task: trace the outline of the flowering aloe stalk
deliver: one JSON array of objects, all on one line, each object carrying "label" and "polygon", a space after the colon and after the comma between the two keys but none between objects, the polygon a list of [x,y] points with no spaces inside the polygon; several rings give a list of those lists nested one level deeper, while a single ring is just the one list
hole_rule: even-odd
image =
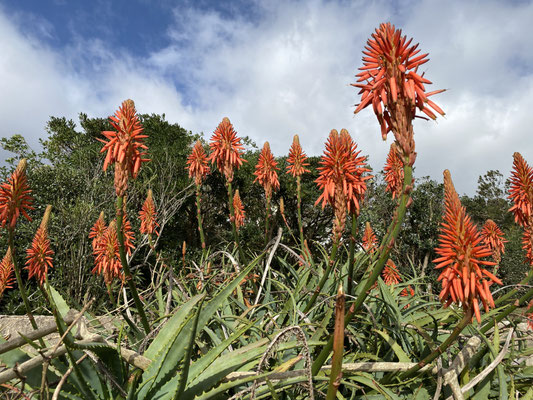
[{"label": "flowering aloe stalk", "polygon": [[[233,204],[233,198],[232,183],[234,174],[234,170],[239,168],[245,160],[242,157],[244,148],[241,143],[241,141],[229,119],[225,117],[215,130],[211,138],[210,147],[212,152],[208,160],[215,164],[219,171],[225,176],[228,193],[228,202],[230,213],[230,218],[232,225],[233,234],[236,246],[238,246],[238,241]],[[243,254],[242,249],[238,248],[242,259]]]},{"label": "flowering aloe stalk", "polygon": [[200,236],[202,248],[205,253],[206,247],[205,237],[203,229],[201,210],[201,186],[204,179],[210,171],[208,164],[208,159],[201,141],[197,141],[194,146],[191,153],[188,157],[187,163],[188,167],[189,177],[194,179],[196,187],[196,199],[197,215],[198,229]]},{"label": "flowering aloe stalk", "polygon": [[[439,90],[428,93],[425,92],[425,85],[432,83],[418,73],[418,67],[428,61],[427,54],[418,56],[418,45],[411,46],[412,39],[402,36],[402,32],[389,23],[384,23],[377,28],[368,41],[364,51],[363,66],[357,75],[358,81],[353,86],[360,88],[361,100],[354,112],[357,113],[371,104],[380,125],[383,140],[391,130],[394,135],[397,148],[404,165],[404,177],[396,211],[378,252],[374,254],[372,260],[375,264],[372,274],[359,285],[356,299],[346,316],[346,324],[348,324],[363,304],[369,289],[377,279],[389,257],[390,251],[399,232],[408,206],[412,201],[410,195],[413,183],[412,170],[416,157],[413,126],[412,122],[419,110],[433,120],[436,116],[431,109],[442,115],[445,113],[428,98],[444,90]],[[316,375],[327,358],[332,346],[331,339],[315,359],[312,372]]]},{"label": "flowering aloe stalk", "polygon": [[144,306],[140,299],[130,271],[126,255],[124,230],[125,226],[124,200],[129,178],[136,179],[142,163],[149,161],[144,151],[148,147],[143,143],[147,135],[142,134],[143,128],[132,100],[125,100],[115,115],[109,118],[111,125],[116,130],[101,132],[109,140],[98,139],[105,144],[100,152],[107,152],[103,167],[104,172],[109,164],[115,164],[115,176],[114,183],[117,196],[116,209],[116,231],[121,265],[124,271],[124,275],[133,298],[144,330],[148,334],[151,330],[144,310]]},{"label": "flowering aloe stalk", "polygon": [[389,286],[393,286],[401,282],[401,278],[397,267],[394,262],[390,259],[389,259],[386,264],[382,272],[382,275],[384,283]]},{"label": "flowering aloe stalk", "polygon": [[300,241],[300,245],[303,253],[305,254],[304,238],[301,208],[301,176],[306,172],[311,172],[307,169],[305,167],[310,165],[306,161],[307,157],[300,144],[298,135],[294,135],[292,143],[287,160],[288,165],[287,168],[287,173],[296,178],[297,186],[297,207]]},{"label": "flowering aloe stalk", "polygon": [[495,266],[494,273],[496,275],[501,259],[502,255],[505,251],[505,243],[508,242],[504,237],[504,234],[493,220],[488,219],[485,223],[481,231],[481,235],[485,244],[491,249],[492,253],[492,257],[494,261],[497,265]]},{"label": "flowering aloe stalk", "polygon": [[26,171],[27,163],[26,159],[21,159],[17,167],[7,182],[3,183],[0,187],[0,223],[1,227],[7,226],[8,234],[8,244],[17,282],[23,302],[25,306],[27,315],[33,328],[37,331],[38,327],[33,316],[27,295],[15,257],[14,238],[14,233],[18,217],[22,214],[30,221],[32,220],[27,213],[27,210],[33,210],[32,204],[33,200],[30,195],[31,191],[27,182]]},{"label": "flowering aloe stalk", "polygon": [[265,192],[266,202],[265,229],[265,246],[268,242],[269,238],[269,226],[270,206],[273,189],[275,191],[279,190],[279,183],[277,171],[279,170],[277,167],[277,163],[270,149],[269,143],[266,141],[259,156],[259,159],[254,174],[257,178],[253,182],[259,182],[263,187]]},{"label": "flowering aloe stalk", "polygon": [[26,269],[28,269],[28,279],[35,277],[41,286],[42,286],[47,277],[48,269],[53,267],[52,262],[52,256],[54,253],[50,245],[50,241],[48,237],[48,224],[51,211],[51,205],[48,205],[46,209],[41,223],[36,233],[31,246],[27,251]]},{"label": "flowering aloe stalk", "polygon": [[13,272],[14,268],[11,254],[11,250],[9,247],[4,257],[0,263],[0,298],[1,298],[5,290],[12,287],[13,281],[14,280],[13,276]]},{"label": "flowering aloe stalk", "polygon": [[366,190],[366,182],[370,177],[362,175],[369,170],[365,164],[366,157],[358,157],[359,153],[355,151],[356,145],[346,130],[342,130],[340,135],[334,128],[329,135],[324,154],[321,159],[319,168],[320,174],[316,181],[319,189],[324,190],[314,205],[322,202],[322,209],[328,204],[333,208],[335,216],[332,235],[333,247],[327,268],[304,312],[308,311],[312,306],[331,272],[342,235],[345,229],[347,212],[359,212],[359,203]]},{"label": "flowering aloe stalk", "polygon": [[483,259],[492,255],[491,249],[483,242],[483,238],[475,225],[470,219],[461,203],[453,185],[449,171],[445,169],[444,174],[445,198],[445,209],[439,237],[439,245],[435,250],[440,257],[434,260],[437,269],[443,269],[437,281],[442,281],[442,290],[439,297],[445,308],[452,303],[462,306],[465,312],[464,316],[450,335],[441,345],[422,360],[416,367],[412,368],[402,375],[400,379],[406,379],[412,376],[423,366],[433,361],[449,347],[465,327],[470,324],[474,315],[478,322],[481,322],[479,302],[481,302],[486,312],[495,307],[488,283],[494,282],[502,285],[501,281],[482,266],[492,266],[496,263]]}]

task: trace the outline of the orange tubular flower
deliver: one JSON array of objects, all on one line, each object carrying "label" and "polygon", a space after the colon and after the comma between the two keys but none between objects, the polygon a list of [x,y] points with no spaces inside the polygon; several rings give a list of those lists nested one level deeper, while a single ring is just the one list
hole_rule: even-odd
[{"label": "orange tubular flower", "polygon": [[386,165],[384,169],[385,175],[385,180],[387,183],[386,191],[391,192],[393,198],[399,198],[402,188],[404,177],[404,165],[402,160],[398,153],[395,143],[392,143],[390,149],[387,159]]},{"label": "orange tubular flower", "polygon": [[526,254],[526,259],[528,263],[532,266],[533,266],[533,225],[529,225],[524,228],[524,234],[522,238],[522,248],[525,250]]},{"label": "orange tubular flower", "polygon": [[127,217],[126,213],[124,211],[123,218],[123,226],[124,242],[124,246],[128,255],[131,255],[132,251],[135,247],[133,243],[135,239],[131,224]]},{"label": "orange tubular flower", "polygon": [[533,224],[533,168],[529,166],[520,153],[515,152],[513,156],[514,159],[512,175],[510,179],[511,183],[509,193],[510,191],[509,199],[515,204],[508,210],[514,214],[516,222],[523,227]]},{"label": "orange tubular flower", "polygon": [[481,235],[485,244],[491,249],[493,258],[495,262],[499,264],[501,260],[501,256],[505,250],[505,243],[508,242],[504,237],[503,232],[499,228],[494,221],[488,219],[485,223],[481,231]]},{"label": "orange tubular flower", "polygon": [[245,215],[244,207],[241,200],[239,193],[239,192],[238,188],[235,192],[233,200],[233,205],[235,217],[235,225],[237,230],[244,225]]},{"label": "orange tubular flower", "polygon": [[383,270],[382,275],[384,281],[386,285],[390,285],[389,286],[398,284],[401,280],[397,267],[394,262],[390,259],[389,259],[386,264]]},{"label": "orange tubular flower", "polygon": [[4,183],[0,186],[0,223],[2,228],[7,224],[10,229],[14,229],[18,218],[20,214],[24,215],[30,222],[31,220],[26,210],[31,210],[35,209],[31,205],[33,201],[30,195],[31,191],[28,186],[26,174],[26,168],[27,164],[26,159],[22,159],[8,181]]},{"label": "orange tubular flower", "polygon": [[287,160],[288,165],[287,168],[287,173],[295,177],[303,175],[306,172],[310,172],[310,170],[304,168],[310,164],[306,162],[307,158],[305,153],[302,149],[300,144],[298,135],[294,135],[293,141],[291,146]]},{"label": "orange tubular flower", "polygon": [[11,254],[11,250],[9,247],[6,254],[0,263],[0,298],[6,289],[11,288],[14,281],[13,275],[14,267]]},{"label": "orange tubular flower", "polygon": [[53,267],[52,262],[52,255],[55,253],[51,250],[47,230],[48,222],[51,210],[50,204],[46,209],[41,224],[36,233],[31,246],[27,251],[26,269],[28,269],[28,278],[36,277],[36,278],[41,286],[46,279],[48,269]]},{"label": "orange tubular flower", "polygon": [[210,171],[208,164],[208,159],[203,146],[199,139],[195,144],[190,155],[188,157],[187,163],[188,167],[189,177],[195,180],[195,184],[198,186],[200,185]]},{"label": "orange tubular flower", "polygon": [[245,160],[241,158],[244,148],[233,127],[229,119],[225,117],[215,130],[211,139],[210,147],[212,152],[208,159],[210,162],[215,163],[219,171],[224,174],[228,182],[232,182],[233,178],[234,168],[239,168]]},{"label": "orange tubular flower", "polygon": [[145,234],[149,235],[154,234],[159,235],[156,229],[159,225],[156,220],[157,213],[156,212],[151,189],[148,192],[147,197],[142,207],[142,209],[139,213],[139,217],[141,222],[140,230],[141,234]]},{"label": "orange tubular flower", "polygon": [[378,242],[377,238],[369,222],[366,222],[364,232],[362,239],[362,246],[364,250],[368,252],[373,253],[376,249]]},{"label": "orange tubular flower", "polygon": [[135,179],[140,169],[142,162],[151,161],[143,157],[147,154],[143,151],[148,149],[143,140],[149,136],[142,134],[143,128],[136,112],[134,101],[128,99],[124,101],[118,111],[116,111],[114,116],[108,117],[112,126],[116,131],[103,131],[102,134],[109,140],[97,139],[105,144],[100,152],[107,152],[103,167],[104,172],[109,165],[115,163],[115,188],[118,196],[123,196],[127,188],[128,175]]},{"label": "orange tubular flower", "polygon": [[110,283],[115,277],[119,277],[121,274],[121,266],[118,240],[115,221],[112,221],[103,234],[98,242],[94,252],[95,256],[95,266],[92,271],[92,273],[102,274],[107,283]]},{"label": "orange tubular flower", "polygon": [[389,23],[382,23],[369,40],[363,52],[363,67],[360,68],[361,72],[356,75],[357,83],[351,85],[360,88],[361,100],[355,110],[355,114],[371,104],[380,124],[383,139],[385,139],[389,131],[393,132],[405,159],[409,159],[410,166],[414,163],[415,156],[412,126],[412,121],[415,117],[417,108],[431,119],[437,119],[432,110],[442,115],[445,113],[428,98],[445,90],[441,90],[425,93],[425,85],[432,83],[418,73],[418,67],[428,61],[427,54],[417,55],[420,51],[417,44],[411,46],[412,39],[402,36],[402,32]]},{"label": "orange tubular flower", "polygon": [[319,178],[315,181],[323,192],[321,196],[316,200],[315,205],[322,202],[322,209],[328,204],[335,208],[335,196],[343,196],[347,202],[347,206],[351,208],[354,206],[358,207],[359,202],[358,197],[366,191],[366,180],[371,178],[362,174],[370,170],[365,165],[366,157],[356,157],[361,152],[354,152],[355,143],[345,135],[341,137],[334,128],[330,133],[326,144],[326,148],[320,162],[322,166],[318,168],[320,174]]},{"label": "orange tubular flower", "polygon": [[461,204],[452,182],[450,173],[447,169],[444,173],[445,197],[445,211],[439,237],[439,245],[435,250],[440,257],[432,261],[437,264],[435,268],[443,270],[438,278],[442,283],[443,288],[439,296],[445,307],[452,303],[461,304],[465,310],[472,307],[478,322],[481,321],[478,299],[482,302],[487,313],[490,307],[495,307],[489,286],[493,282],[502,284],[501,280],[479,265],[489,266],[496,265],[491,261],[486,261],[482,259],[492,255],[491,249],[484,243],[481,235]]},{"label": "orange tubular flower", "polygon": [[277,172],[280,168],[277,168],[277,163],[270,149],[269,143],[265,142],[264,146],[259,156],[258,162],[256,166],[254,174],[257,178],[253,182],[259,182],[263,186],[267,198],[271,198],[272,190],[277,191],[280,186]]},{"label": "orange tubular flower", "polygon": [[91,229],[89,235],[89,239],[92,239],[92,245],[93,251],[94,251],[99,240],[106,229],[104,212],[102,211],[99,216],[99,217]]}]

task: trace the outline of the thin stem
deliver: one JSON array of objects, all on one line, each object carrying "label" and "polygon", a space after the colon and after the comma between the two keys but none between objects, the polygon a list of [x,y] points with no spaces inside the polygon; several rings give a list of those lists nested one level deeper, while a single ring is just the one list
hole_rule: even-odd
[{"label": "thin stem", "polygon": [[352,221],[350,241],[349,251],[348,274],[347,294],[350,296],[352,295],[353,285],[353,272],[354,262],[355,244],[356,240],[355,238],[357,230],[357,217],[356,213],[352,213],[351,216]]},{"label": "thin stem", "polygon": [[205,238],[202,221],[201,208],[201,187],[198,183],[196,186],[196,200],[197,214],[198,228],[200,236],[202,248],[204,254],[205,256],[206,247],[206,243]]},{"label": "thin stem", "polygon": [[269,241],[269,224],[270,208],[271,196],[266,195],[266,205],[265,224],[265,230],[264,247],[265,245],[265,248]]},{"label": "thin stem", "polygon": [[[21,274],[18,265],[16,261],[14,243],[14,229],[9,227],[8,232],[8,244],[15,273],[18,287],[19,287],[20,293],[21,296],[26,309],[26,313],[34,330],[38,330],[38,327],[31,311],[31,309],[24,285],[22,281]],[[41,344],[44,346],[44,343]]]},{"label": "thin stem", "polygon": [[[375,253],[370,262],[374,261],[378,257],[376,264],[370,276],[361,282],[357,288],[359,292],[357,296],[354,304],[352,304],[345,318],[345,326],[350,323],[364,302],[369,292],[370,288],[378,278],[382,271],[388,258],[394,242],[400,231],[403,220],[405,216],[410,198],[410,190],[406,190],[412,184],[412,167],[406,162],[404,162],[404,180],[402,193],[393,219],[388,229],[389,233],[383,240],[379,251]],[[333,344],[333,338],[330,338],[325,346],[324,346],[315,360],[312,369],[313,375],[316,375],[330,354]]]},{"label": "thin stem", "polygon": [[468,309],[462,319],[457,325],[452,332],[444,342],[421,361],[415,366],[410,369],[399,376],[399,380],[404,380],[408,379],[412,377],[422,368],[426,365],[430,363],[446,351],[464,329],[468,325],[471,323],[473,314],[473,306],[468,308]]},{"label": "thin stem", "polygon": [[123,222],[123,200],[124,200],[123,196],[118,196],[116,205],[117,209],[117,234],[119,245],[119,251],[121,263],[124,271],[125,277],[139,315],[141,319],[141,323],[146,334],[149,334],[151,330],[144,310],[144,306],[140,299],[129,268],[124,245]]},{"label": "thin stem", "polygon": [[300,242],[301,248],[304,253],[306,252],[304,241],[303,226],[302,220],[301,203],[301,178],[302,177],[298,176],[296,177],[297,183],[297,210],[298,218],[299,230]]}]

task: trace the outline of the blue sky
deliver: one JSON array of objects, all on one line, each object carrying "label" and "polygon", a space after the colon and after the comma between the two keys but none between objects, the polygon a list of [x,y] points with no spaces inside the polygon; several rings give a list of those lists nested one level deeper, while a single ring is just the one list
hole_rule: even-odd
[{"label": "blue sky", "polygon": [[203,132],[207,140],[224,115],[230,118],[239,134],[249,136],[260,145],[268,139],[276,156],[286,154],[294,134],[299,133],[303,148],[310,154],[319,155],[330,129],[347,128],[375,169],[382,169],[390,144],[381,142],[378,125],[370,109],[353,116],[354,104],[358,102],[357,91],[350,86],[361,63],[361,50],[368,36],[380,22],[392,21],[429,53],[430,62],[424,65],[426,76],[434,83],[430,89],[449,89],[434,99],[448,114],[435,122],[418,121],[414,127],[418,154],[415,176],[429,175],[440,182],[444,168],[450,169],[459,192],[474,193],[478,177],[490,169],[498,169],[507,177],[511,168],[513,151],[519,151],[533,165],[532,112],[533,100],[533,1],[374,1],[223,1],[117,0],[113,1],[55,0],[0,0],[0,136],[22,133],[35,148],[40,137],[45,137],[45,123],[51,115],[75,119],[80,111],[96,117],[111,115],[124,98],[133,98],[140,113],[166,113],[167,119],[195,132]]}]

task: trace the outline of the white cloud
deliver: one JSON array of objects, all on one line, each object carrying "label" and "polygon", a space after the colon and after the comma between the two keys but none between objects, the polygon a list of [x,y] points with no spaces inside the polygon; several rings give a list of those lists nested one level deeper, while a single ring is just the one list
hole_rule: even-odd
[{"label": "white cloud", "polygon": [[434,99],[448,114],[436,123],[419,121],[415,125],[417,146],[416,176],[429,175],[440,181],[443,168],[451,169],[458,192],[474,193],[478,176],[490,169],[498,169],[508,176],[514,151],[519,151],[533,164],[533,140],[529,139],[533,101],[533,54],[531,50],[533,31],[533,4],[489,1],[459,2],[438,2],[431,0],[404,2],[335,2],[315,0],[311,2],[266,2],[246,3],[253,8],[254,19],[247,19],[238,13],[230,19],[216,12],[182,7],[175,12],[175,24],[168,29],[169,45],[143,59],[124,52],[117,53],[93,38],[79,39],[75,46],[58,50],[45,47],[41,39],[22,35],[16,24],[0,12],[0,50],[4,56],[0,59],[2,135],[18,133],[35,138],[43,135],[44,124],[50,115],[75,117],[80,110],[95,116],[111,114],[123,98],[133,97],[141,112],[165,113],[168,119],[194,131],[203,131],[208,138],[223,116],[229,116],[240,134],[249,136],[260,144],[268,139],[275,154],[286,154],[294,133],[299,134],[305,150],[311,154],[320,154],[330,129],[348,128],[375,169],[381,169],[389,146],[381,141],[377,122],[369,109],[353,117],[353,106],[357,101],[357,91],[349,86],[361,63],[361,50],[367,37],[380,22],[390,20],[419,42],[423,51],[430,53],[430,62],[424,66],[434,87],[450,89]]}]

